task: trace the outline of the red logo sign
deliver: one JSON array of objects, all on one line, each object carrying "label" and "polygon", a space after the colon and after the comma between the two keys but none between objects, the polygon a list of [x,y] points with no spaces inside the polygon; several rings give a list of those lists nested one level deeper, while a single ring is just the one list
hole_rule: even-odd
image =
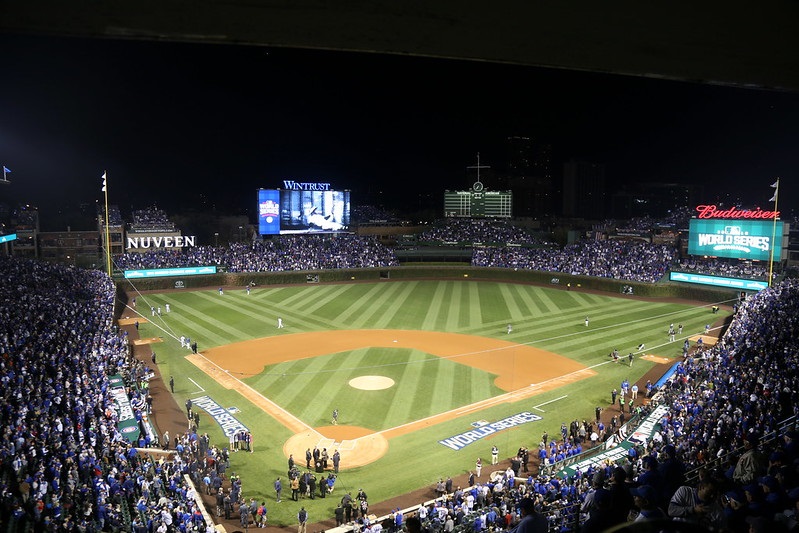
[{"label": "red logo sign", "polygon": [[779,217],[779,211],[766,211],[759,208],[753,210],[733,208],[725,209],[720,209],[715,205],[700,205],[695,208],[698,213],[697,218],[702,219],[710,219],[714,218],[727,219],[770,219]]}]

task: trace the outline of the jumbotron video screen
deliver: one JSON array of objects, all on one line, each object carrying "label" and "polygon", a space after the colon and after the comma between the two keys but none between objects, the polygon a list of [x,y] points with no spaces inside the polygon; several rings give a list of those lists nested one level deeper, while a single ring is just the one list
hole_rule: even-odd
[{"label": "jumbotron video screen", "polygon": [[780,261],[782,249],[783,222],[766,220],[730,219],[713,220],[691,219],[689,228],[688,251],[690,255],[708,256],[750,260],[769,261],[772,257],[776,261]]},{"label": "jumbotron video screen", "polygon": [[348,232],[350,224],[350,190],[307,190],[261,189],[258,192],[258,207],[259,231],[260,235]]}]

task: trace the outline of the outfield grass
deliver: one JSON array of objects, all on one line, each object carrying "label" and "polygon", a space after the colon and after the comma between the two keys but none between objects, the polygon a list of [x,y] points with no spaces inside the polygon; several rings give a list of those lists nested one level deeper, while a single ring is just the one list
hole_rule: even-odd
[{"label": "outfield grass", "polygon": [[[254,438],[255,454],[232,454],[232,469],[242,476],[244,496],[266,501],[272,525],[294,524],[297,508],[291,501],[275,505],[272,487],[273,478],[286,475],[286,459],[281,448],[292,433],[241,397],[237,392],[224,389],[183,358],[187,352],[176,339],[185,334],[197,342],[201,350],[254,338],[324,330],[387,329],[429,330],[489,337],[530,345],[565,356],[597,370],[595,376],[514,404],[504,404],[390,440],[389,452],[375,464],[348,470],[343,463],[335,497],[303,502],[314,521],[330,517],[342,490],[366,489],[372,504],[433,483],[442,476],[459,474],[472,468],[478,455],[488,459],[491,445],[497,444],[502,458],[512,455],[521,444],[535,450],[543,432],[558,435],[561,422],[592,417],[595,406],[608,406],[611,391],[625,377],[634,382],[649,370],[653,364],[640,359],[632,366],[608,364],[608,354],[616,347],[623,356],[645,342],[648,353],[676,359],[681,354],[682,338],[698,333],[721,315],[712,315],[709,306],[653,302],[544,287],[476,281],[385,282],[254,288],[249,296],[242,289],[228,290],[221,296],[214,290],[139,295],[139,310],[170,303],[172,312],[141,325],[141,337],[164,337],[164,343],[154,345],[162,375],[175,377],[177,404],[182,405],[186,398],[208,394],[222,406],[240,409],[235,416],[251,428]],[[327,425],[333,405],[341,411],[340,423],[381,430],[501,394],[492,374],[412,349],[363,349],[276,364],[255,376],[240,376],[245,382],[311,426]],[[455,452],[437,441],[469,430],[474,420],[495,421],[523,411],[533,411],[544,418],[500,433]],[[398,385],[383,391],[360,391],[347,386],[347,380],[366,373],[390,376]],[[200,431],[207,431],[216,445],[226,446],[228,441],[208,417],[203,417]],[[677,342],[667,343],[668,324],[683,324],[684,332]],[[276,329],[277,316],[283,317],[286,329]],[[506,324],[513,323],[513,334],[506,334]]]}]

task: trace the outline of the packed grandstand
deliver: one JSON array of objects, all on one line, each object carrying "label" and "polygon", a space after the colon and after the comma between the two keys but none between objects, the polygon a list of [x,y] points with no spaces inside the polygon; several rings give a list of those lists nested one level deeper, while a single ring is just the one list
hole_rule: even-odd
[{"label": "packed grandstand", "polygon": [[[668,380],[648,392],[666,411],[658,418],[662,429],[620,460],[562,474],[551,468],[523,476],[511,469],[487,482],[448,494],[414,511],[426,532],[510,529],[521,520],[520,508],[532,508],[547,519],[551,531],[600,531],[627,521],[629,517],[676,519],[723,531],[746,531],[751,523],[795,530],[799,525],[799,436],[793,427],[799,398],[799,283],[789,278],[743,300],[719,343],[688,355]],[[125,332],[115,326],[115,285],[101,272],[0,256],[0,351],[0,379],[3,397],[0,444],[1,523],[5,531],[213,531],[213,524],[196,493],[203,482],[231,485],[224,475],[224,453],[190,432],[178,438],[174,460],[162,461],[138,453],[118,431],[111,376],[122,376],[136,420],[145,423],[148,409],[147,366],[132,356]],[[398,262],[392,251],[372,237],[338,236],[276,237],[267,241],[118,255],[113,259],[118,269],[219,265],[231,273],[396,266]],[[541,270],[655,283],[679,262],[676,248],[640,241],[584,241],[559,249],[548,247],[507,247],[508,239],[523,239],[523,232],[490,224],[468,225],[468,241],[507,243],[499,246],[474,247],[472,266]],[[535,452],[543,464],[559,453],[574,454],[586,434],[577,429],[552,440],[558,444]],[[682,267],[727,275],[763,275],[740,266],[693,261]],[[463,228],[463,221],[436,228],[428,237],[446,239]],[[347,527],[375,532],[397,522],[351,523]],[[144,430],[138,446],[155,448],[158,433]],[[632,428],[608,427],[602,439]],[[139,222],[149,227],[158,222],[144,216]],[[638,420],[652,414],[651,407],[640,410]]]}]

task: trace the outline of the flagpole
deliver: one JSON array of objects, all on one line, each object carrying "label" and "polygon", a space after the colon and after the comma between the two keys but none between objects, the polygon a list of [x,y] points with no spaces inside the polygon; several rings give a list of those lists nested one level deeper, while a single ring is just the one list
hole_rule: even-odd
[{"label": "flagpole", "polygon": [[109,215],[108,206],[108,197],[107,174],[105,170],[103,175],[104,183],[103,189],[105,196],[105,227],[106,239],[105,244],[107,273],[110,278],[112,276],[111,263],[110,240]]},{"label": "flagpole", "polygon": [[780,179],[778,178],[774,185],[775,191],[773,198],[774,203],[772,236],[771,243],[771,249],[769,265],[769,270],[768,287],[772,286],[773,270],[774,256],[776,233],[776,225],[778,213],[777,207],[778,203],[779,183]]}]

